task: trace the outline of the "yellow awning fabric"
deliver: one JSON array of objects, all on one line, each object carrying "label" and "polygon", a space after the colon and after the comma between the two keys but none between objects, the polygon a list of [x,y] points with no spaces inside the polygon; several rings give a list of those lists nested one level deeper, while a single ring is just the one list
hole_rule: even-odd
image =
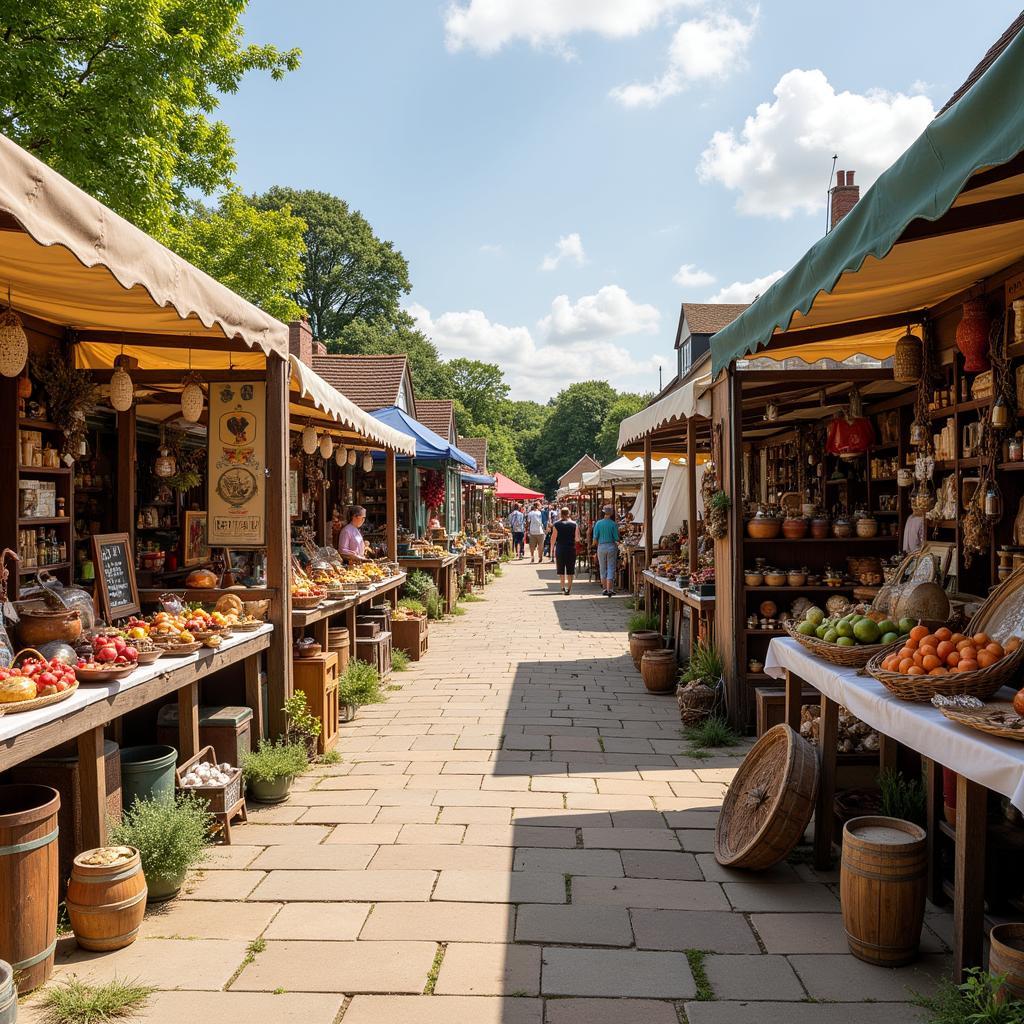
[{"label": "yellow awning fabric", "polygon": [[4,136],[0,135],[0,289],[5,304],[8,284],[14,309],[65,326],[80,329],[240,340],[249,347],[288,358],[288,327],[202,272],[111,211]]}]

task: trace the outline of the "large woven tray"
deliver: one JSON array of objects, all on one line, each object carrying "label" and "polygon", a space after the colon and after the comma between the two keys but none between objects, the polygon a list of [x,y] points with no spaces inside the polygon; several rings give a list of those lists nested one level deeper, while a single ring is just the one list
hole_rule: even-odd
[{"label": "large woven tray", "polygon": [[766,870],[785,858],[800,840],[812,816],[818,787],[819,769],[816,749],[784,722],[768,730],[747,754],[726,794],[719,817],[715,839],[715,859],[724,866],[754,870]]},{"label": "large woven tray", "polygon": [[[993,702],[982,708],[972,709],[939,707],[942,714],[950,720],[992,735],[1024,742],[1024,719],[1017,715],[1010,702]],[[1013,728],[1013,722],[1019,723],[1019,727]]]},{"label": "large woven tray", "polygon": [[862,668],[877,654],[884,656],[892,650],[897,650],[902,641],[898,641],[888,645],[881,644],[844,646],[825,642],[815,637],[808,637],[798,632],[796,627],[799,623],[792,619],[786,619],[782,624],[786,632],[811,654],[839,667]]},{"label": "large woven tray", "polygon": [[23,701],[19,701],[0,704],[0,715],[26,712],[43,708],[62,701],[73,695],[78,689],[77,681],[74,686],[70,686],[65,691]]},{"label": "large woven tray", "polygon": [[[937,694],[948,696],[964,694],[987,700],[1019,673],[1024,663],[1024,643],[1018,649],[991,666],[973,671],[940,676],[907,675],[883,669],[881,663],[889,649],[874,655],[867,664],[867,671],[897,697],[909,701],[927,701]],[[1013,573],[993,590],[963,631],[967,636],[983,632],[1004,645],[1013,636],[1024,636],[1024,566]]]}]

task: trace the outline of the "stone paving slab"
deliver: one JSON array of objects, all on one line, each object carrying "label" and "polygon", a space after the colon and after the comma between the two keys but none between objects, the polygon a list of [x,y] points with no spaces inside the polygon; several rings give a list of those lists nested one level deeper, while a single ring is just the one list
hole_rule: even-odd
[{"label": "stone paving slab", "polygon": [[327,940],[336,941],[353,940],[357,938],[373,907],[367,903],[338,903],[322,902],[312,903],[292,902],[283,905],[263,934],[265,939],[294,940]]},{"label": "stone paving slab", "polygon": [[402,997],[398,996],[378,997],[357,995],[352,1001],[345,1013],[345,1024],[434,1024],[542,1024],[543,1005],[540,999],[518,998],[445,997],[439,996]]},{"label": "stone paving slab", "polygon": [[685,956],[673,953],[561,948],[545,948],[542,962],[542,990],[545,995],[578,995],[611,997],[688,998],[695,994],[695,986]]},{"label": "stone paving slab", "polygon": [[438,995],[503,995],[513,993],[522,996],[535,996],[539,994],[541,950],[537,947],[494,944],[448,943],[434,991]]},{"label": "stone paving slab", "polygon": [[632,945],[633,939],[628,910],[619,907],[567,905],[563,906],[522,904],[517,908],[515,937],[518,942],[589,945],[626,947]]}]

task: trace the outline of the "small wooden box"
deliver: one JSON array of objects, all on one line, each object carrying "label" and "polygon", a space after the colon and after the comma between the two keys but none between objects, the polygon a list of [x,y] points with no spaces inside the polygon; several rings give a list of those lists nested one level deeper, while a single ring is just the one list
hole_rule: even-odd
[{"label": "small wooden box", "polygon": [[424,616],[419,618],[399,619],[394,620],[392,626],[392,636],[393,646],[406,652],[412,661],[419,661],[424,655],[428,648],[428,619]]},{"label": "small wooden box", "polygon": [[[240,764],[243,756],[251,751],[254,745],[251,736],[253,714],[252,709],[242,706],[205,706],[199,708],[200,744],[213,747],[218,763],[226,762],[236,766]],[[175,701],[160,708],[157,723],[157,741],[177,748],[179,741],[178,721],[179,707]]]},{"label": "small wooden box", "polygon": [[[756,722],[757,736],[760,737],[770,728],[785,721],[785,689],[781,687],[768,687],[760,686],[755,689],[756,709]],[[805,686],[802,692],[801,705],[815,704],[820,702],[820,694],[813,687]]]},{"label": "small wooden box", "polygon": [[381,624],[379,620],[375,618],[360,616],[356,622],[356,630],[357,638],[361,639],[376,637],[381,631]]},{"label": "small wooden box", "polygon": [[337,742],[339,722],[338,689],[338,659],[335,652],[328,651],[311,658],[293,659],[293,672],[294,688],[305,693],[310,713],[320,720],[322,728],[318,743],[318,753],[325,753],[333,749]]},{"label": "small wooden box", "polygon": [[392,620],[392,611],[390,605],[384,604],[382,605],[375,605],[360,611],[359,618],[368,620],[373,619],[379,623],[381,631],[387,632],[391,630]]},{"label": "small wooden box", "polygon": [[372,638],[357,638],[357,646],[356,655],[359,660],[367,662],[376,668],[382,681],[390,676],[392,669],[392,634],[388,632],[383,632]]}]

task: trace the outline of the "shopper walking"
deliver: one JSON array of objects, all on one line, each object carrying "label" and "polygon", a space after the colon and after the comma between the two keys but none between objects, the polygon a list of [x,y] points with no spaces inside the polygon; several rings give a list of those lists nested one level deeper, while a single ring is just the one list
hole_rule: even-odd
[{"label": "shopper walking", "polygon": [[619,530],[614,518],[614,510],[611,504],[603,507],[603,518],[594,523],[592,538],[596,544],[600,578],[603,586],[602,595],[610,597],[614,596],[614,581],[617,559],[617,546],[620,539]]},{"label": "shopper walking", "polygon": [[526,517],[531,564],[535,561],[539,564],[543,561],[543,543],[545,531],[540,502],[534,502],[532,508]]},{"label": "shopper walking", "polygon": [[513,550],[515,558],[520,559],[524,557],[524,546],[525,518],[521,504],[517,505],[508,518],[508,524],[512,534],[512,540]]},{"label": "shopper walking", "polygon": [[[554,517],[554,513],[553,506],[549,503],[543,503],[541,510],[541,515],[544,532],[544,538],[542,555],[547,557],[551,544],[551,529]],[[553,550],[551,553],[553,561]]]},{"label": "shopper walking", "polygon": [[577,553],[577,544],[579,540],[579,528],[577,523],[571,519],[569,508],[561,508],[559,519],[552,523],[552,542],[551,546],[555,559],[557,572],[560,578],[563,594],[570,595],[574,576]]}]

